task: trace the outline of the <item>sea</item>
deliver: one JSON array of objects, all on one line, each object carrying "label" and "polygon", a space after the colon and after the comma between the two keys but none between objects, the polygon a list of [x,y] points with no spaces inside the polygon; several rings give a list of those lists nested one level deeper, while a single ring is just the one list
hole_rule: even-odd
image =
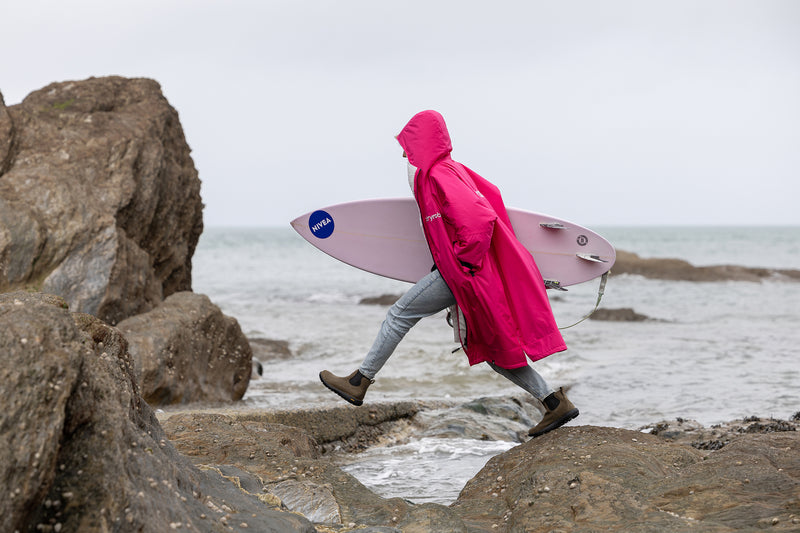
[{"label": "sea", "polygon": [[[614,275],[612,267],[600,308],[630,308],[650,319],[639,322],[584,321],[570,328],[594,308],[599,287],[598,279],[571,288],[566,292],[549,291],[554,313],[569,349],[533,364],[552,387],[569,387],[569,397],[582,413],[572,424],[609,426],[636,430],[662,420],[691,419],[707,426],[753,415],[786,419],[800,411],[800,282],[776,278],[758,282],[697,282],[656,280],[630,275]],[[287,341],[292,357],[264,361],[264,375],[252,381],[242,403],[247,408],[276,410],[335,405],[344,402],[321,385],[318,375],[323,368],[344,376],[356,369],[374,339],[388,307],[360,304],[362,298],[402,294],[411,285],[364,272],[332,259],[301,238],[289,226],[260,228],[205,228],[193,258],[193,291],[207,295],[227,314],[237,319],[248,338]],[[493,456],[519,443],[426,437],[373,448],[342,461],[342,467],[379,494],[419,502],[452,503],[465,483]],[[456,352],[451,329],[442,313],[420,321],[408,334],[370,388],[367,402],[419,399],[459,402],[484,397],[517,395],[522,391],[484,365],[469,366],[462,351]],[[648,258],[680,258],[698,266],[723,264],[788,269],[800,269],[800,227],[675,227],[592,227],[619,249]]]}]

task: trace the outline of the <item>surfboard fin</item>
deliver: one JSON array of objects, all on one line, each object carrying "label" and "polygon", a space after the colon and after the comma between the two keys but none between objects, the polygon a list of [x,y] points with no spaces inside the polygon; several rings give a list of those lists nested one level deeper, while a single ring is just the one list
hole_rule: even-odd
[{"label": "surfboard fin", "polygon": [[567,227],[560,223],[554,222],[540,222],[540,227],[548,229],[567,229],[565,228]]},{"label": "surfboard fin", "polygon": [[551,280],[545,279],[544,281],[546,289],[552,289],[565,292],[569,289],[567,289],[561,286],[561,282],[557,280]]},{"label": "surfboard fin", "polygon": [[598,255],[585,253],[579,253],[575,255],[581,259],[592,262],[601,263],[606,263],[607,261],[600,258]]}]

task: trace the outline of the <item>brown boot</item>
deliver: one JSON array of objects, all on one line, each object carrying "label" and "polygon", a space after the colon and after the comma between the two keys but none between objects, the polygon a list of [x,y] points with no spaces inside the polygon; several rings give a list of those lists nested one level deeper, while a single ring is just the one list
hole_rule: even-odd
[{"label": "brown boot", "polygon": [[319,375],[322,382],[325,386],[349,402],[357,406],[362,405],[367,389],[374,381],[364,376],[357,370],[346,377],[339,377],[324,369]]},{"label": "brown boot", "polygon": [[579,415],[579,411],[569,400],[563,393],[563,389],[559,389],[558,391],[551,394],[543,401],[546,407],[546,411],[541,421],[534,427],[529,430],[528,435],[534,438],[553,430],[565,424]]}]

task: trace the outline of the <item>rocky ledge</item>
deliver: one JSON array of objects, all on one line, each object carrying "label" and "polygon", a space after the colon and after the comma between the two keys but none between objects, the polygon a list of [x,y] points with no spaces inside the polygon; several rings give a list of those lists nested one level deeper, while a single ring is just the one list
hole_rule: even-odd
[{"label": "rocky ledge", "polygon": [[[413,504],[401,498],[380,498],[326,460],[312,434],[244,413],[215,414],[185,413],[165,419],[164,427],[177,449],[199,464],[222,464],[248,479],[248,490],[255,494],[272,494],[288,509],[299,512],[316,523],[319,531],[443,532],[656,531],[732,531],[768,528],[777,531],[793,531],[800,527],[800,439],[796,421],[751,420],[750,424],[761,424],[763,431],[728,431],[725,445],[714,451],[668,437],[623,429],[587,426],[566,427],[517,446],[493,458],[468,482],[453,505]],[[350,424],[359,410],[343,406],[318,415],[318,423],[336,427],[340,420]],[[373,406],[373,412],[382,412],[386,406]]]},{"label": "rocky ledge", "polygon": [[[452,406],[406,403],[275,413],[224,411],[163,413],[160,421],[142,398],[125,336],[118,330],[85,313],[70,313],[64,300],[50,295],[21,294],[0,296],[0,349],[5,356],[0,372],[0,447],[0,476],[5,481],[6,497],[0,500],[0,529],[6,531],[151,531],[397,532],[676,531],[797,530],[800,526],[800,436],[797,420],[765,420],[752,418],[724,427],[702,428],[688,421],[662,422],[639,431],[589,426],[568,426],[521,444],[491,459],[466,485],[453,505],[413,504],[403,499],[379,497],[336,466],[328,452],[341,445],[354,450],[397,434],[397,427],[423,427],[426,434],[446,438],[455,424],[437,424]],[[477,401],[457,408],[471,413],[468,425],[473,438],[518,439],[519,432],[498,432],[497,417],[505,417],[523,428],[537,415],[522,402]]]}]

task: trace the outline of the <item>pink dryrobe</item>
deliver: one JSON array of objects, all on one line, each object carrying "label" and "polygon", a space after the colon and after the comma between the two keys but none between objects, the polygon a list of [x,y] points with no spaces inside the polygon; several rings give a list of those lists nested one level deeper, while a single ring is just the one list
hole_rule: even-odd
[{"label": "pink dryrobe", "polygon": [[465,166],[450,158],[452,146],[443,117],[435,111],[423,111],[414,116],[398,135],[398,141],[405,151],[411,164],[418,168],[415,178],[414,194],[420,209],[424,232],[437,268],[453,293],[467,323],[467,337],[461,341],[471,365],[484,361],[490,361],[504,368],[515,368],[527,365],[526,355],[534,361],[567,349],[554,319],[542,277],[531,255],[516,238],[498,188]]}]

